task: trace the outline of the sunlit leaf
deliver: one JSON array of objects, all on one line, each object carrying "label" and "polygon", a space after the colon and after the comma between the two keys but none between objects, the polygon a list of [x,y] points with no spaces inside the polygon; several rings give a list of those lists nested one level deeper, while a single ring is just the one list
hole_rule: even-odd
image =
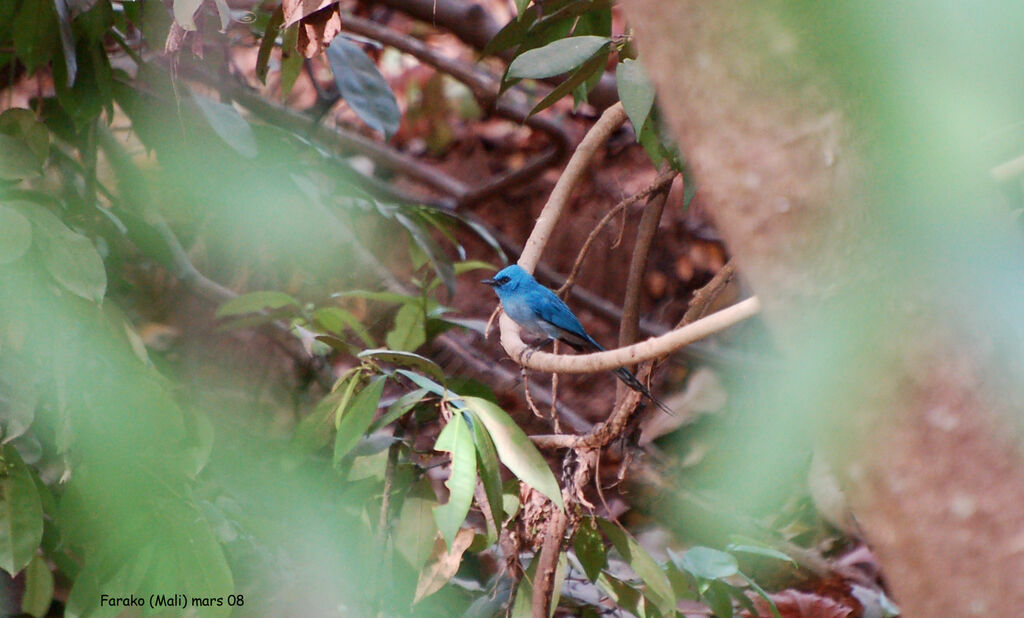
[{"label": "sunlit leaf", "polygon": [[619,97],[626,113],[634,127],[634,131],[639,142],[639,135],[643,129],[655,99],[655,91],[640,63],[635,60],[627,59],[618,65],[616,71],[616,80]]},{"label": "sunlit leaf", "polygon": [[0,204],[0,264],[5,264],[18,259],[27,251],[31,244],[32,238],[32,229],[30,223],[21,213],[14,209]]},{"label": "sunlit leaf", "polygon": [[593,517],[586,517],[580,520],[573,539],[573,546],[576,556],[589,580],[594,583],[607,563],[607,556],[603,538],[600,533]]},{"label": "sunlit leaf", "polygon": [[546,461],[523,431],[504,410],[489,401],[475,397],[464,397],[463,400],[476,419],[483,423],[491,437],[502,463],[521,480],[546,496],[560,508],[564,508],[560,488]]},{"label": "sunlit leaf", "polygon": [[419,305],[410,303],[402,306],[396,314],[393,329],[386,335],[386,345],[393,350],[406,350],[411,351],[417,349],[426,341],[425,318],[423,310]]},{"label": "sunlit leaf", "polygon": [[337,428],[333,459],[336,464],[356,445],[366,432],[372,422],[380,401],[386,377],[378,376],[360,391],[343,410]]},{"label": "sunlit leaf", "polygon": [[579,36],[555,41],[543,47],[525,52],[517,57],[510,65],[507,74],[509,78],[531,78],[538,79],[550,77],[567,72],[581,65],[612,42],[610,38],[597,36]]},{"label": "sunlit leaf", "polygon": [[476,451],[470,429],[461,412],[456,411],[435,442],[434,450],[451,452],[452,461],[449,477],[445,484],[449,491],[448,502],[434,509],[434,518],[449,547],[453,547],[456,535],[469,511],[476,485]]},{"label": "sunlit leaf", "polygon": [[396,99],[389,86],[373,62],[358,45],[343,36],[334,37],[327,51],[328,60],[341,96],[361,120],[372,128],[381,132],[387,140],[397,132],[401,118]]},{"label": "sunlit leaf", "polygon": [[30,471],[14,448],[8,445],[0,449],[0,567],[9,573],[17,573],[27,566],[34,556],[42,538],[43,528],[43,512],[38,492]]},{"label": "sunlit leaf", "polygon": [[196,12],[202,4],[202,0],[173,0],[173,12],[175,20],[184,30],[191,31],[195,31],[197,28],[194,20],[194,16]]},{"label": "sunlit leaf", "polygon": [[224,302],[216,311],[216,317],[221,317],[254,313],[266,310],[273,310],[288,307],[298,307],[299,303],[294,297],[279,291],[268,290],[266,291],[257,291],[244,294]]},{"label": "sunlit leaf", "polygon": [[256,141],[251,126],[232,105],[218,102],[196,93],[193,97],[204,116],[217,135],[234,150],[244,157],[249,158],[255,158],[258,153]]},{"label": "sunlit leaf", "polygon": [[598,519],[599,526],[618,552],[643,581],[647,587],[644,594],[652,599],[663,613],[668,613],[675,604],[675,596],[667,576],[650,554],[630,535],[614,523],[603,519]]}]

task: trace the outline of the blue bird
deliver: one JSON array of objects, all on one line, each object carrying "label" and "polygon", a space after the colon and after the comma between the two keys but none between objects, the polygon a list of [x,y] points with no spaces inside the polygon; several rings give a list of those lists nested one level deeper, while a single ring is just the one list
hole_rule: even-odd
[{"label": "blue bird", "polygon": [[[590,350],[605,351],[603,347],[587,333],[577,318],[565,303],[551,290],[538,283],[533,276],[517,265],[511,265],[498,272],[495,276],[481,282],[494,288],[505,313],[529,334],[543,338],[538,348],[554,338],[564,342],[577,351]],[[667,413],[674,414],[672,410],[652,395],[649,389],[640,382],[635,375],[625,368],[621,367],[615,370],[616,376],[632,389],[638,391]]]}]

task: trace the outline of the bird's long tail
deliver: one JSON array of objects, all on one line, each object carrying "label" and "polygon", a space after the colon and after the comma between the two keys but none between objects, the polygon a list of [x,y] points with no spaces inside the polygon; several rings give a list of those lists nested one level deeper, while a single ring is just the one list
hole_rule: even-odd
[{"label": "bird's long tail", "polygon": [[663,411],[670,415],[675,416],[675,412],[665,404],[655,397],[645,385],[631,372],[624,367],[620,367],[614,372],[617,377],[630,388],[640,393],[652,402]]}]

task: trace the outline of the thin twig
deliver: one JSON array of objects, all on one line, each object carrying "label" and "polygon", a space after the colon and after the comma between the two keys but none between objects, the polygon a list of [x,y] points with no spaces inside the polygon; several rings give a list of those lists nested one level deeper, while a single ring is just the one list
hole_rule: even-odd
[{"label": "thin twig", "polygon": [[658,176],[651,185],[639,192],[622,200],[606,213],[591,231],[580,250],[572,268],[565,281],[556,292],[559,296],[564,298],[565,293],[571,289],[592,244],[600,233],[616,214],[633,204],[660,190],[671,183],[677,174],[674,170]]},{"label": "thin twig", "polygon": [[694,292],[693,297],[679,325],[680,327],[694,322],[702,317],[710,306],[731,280],[735,273],[734,259],[730,259],[715,275],[706,285]]}]

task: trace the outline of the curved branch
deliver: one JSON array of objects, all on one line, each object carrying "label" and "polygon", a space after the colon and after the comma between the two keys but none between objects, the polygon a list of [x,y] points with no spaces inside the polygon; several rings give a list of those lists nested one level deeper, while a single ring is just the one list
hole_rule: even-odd
[{"label": "curved branch", "polygon": [[693,342],[729,328],[759,313],[761,306],[757,297],[751,297],[733,305],[659,337],[649,339],[633,345],[597,353],[577,355],[559,355],[543,352],[534,352],[519,339],[519,327],[506,315],[502,315],[499,322],[501,329],[501,342],[507,353],[525,367],[540,371],[566,373],[588,373],[606,371],[667,355]]}]

